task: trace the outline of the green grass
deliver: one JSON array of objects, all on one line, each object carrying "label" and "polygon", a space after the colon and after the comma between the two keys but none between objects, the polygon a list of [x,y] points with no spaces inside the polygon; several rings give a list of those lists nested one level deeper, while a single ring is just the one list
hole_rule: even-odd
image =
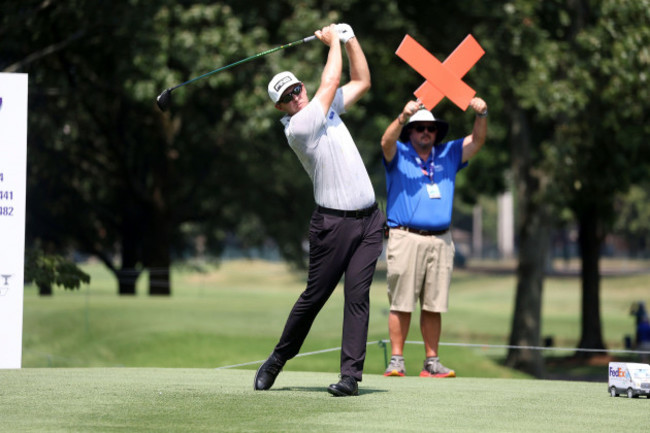
[{"label": "green grass", "polygon": [[[92,276],[91,285],[74,292],[56,289],[53,297],[39,297],[34,287],[26,287],[25,297],[23,366],[27,368],[54,367],[160,367],[211,368],[251,362],[266,359],[279,337],[290,309],[305,285],[305,274],[293,272],[283,264],[258,261],[224,262],[219,268],[206,266],[206,272],[198,272],[187,267],[174,269],[172,274],[173,296],[165,298],[147,296],[147,275],[139,280],[137,296],[119,298],[114,277],[98,263],[83,266]],[[453,278],[449,313],[443,316],[442,343],[507,344],[514,300],[514,275],[476,274],[457,269]],[[647,276],[603,277],[602,308],[604,337],[609,348],[622,348],[624,334],[634,334],[634,319],[629,314],[630,303],[639,300],[648,300]],[[557,346],[574,347],[579,339],[580,284],[578,278],[548,278],[544,290],[543,335],[554,335]],[[502,349],[444,346],[440,350],[443,361],[463,377],[528,377],[499,365],[506,352]],[[384,350],[376,342],[387,338],[387,307],[385,275],[380,269],[371,290],[371,311],[366,374],[380,374],[384,368]],[[319,351],[340,346],[342,311],[342,290],[338,288],[315,322],[301,352]],[[287,364],[286,371],[338,372],[339,352],[331,352],[296,358]],[[405,350],[407,373],[417,375],[422,366],[423,345],[411,344]],[[414,315],[408,340],[421,341],[418,325],[419,315]],[[253,370],[256,365],[242,367]]]},{"label": "green grass", "polygon": [[[512,432],[646,430],[650,403],[645,399],[609,398],[606,387],[606,367],[599,365],[575,365],[572,370],[595,377],[597,382],[535,380],[500,365],[506,350],[482,347],[441,346],[442,361],[456,370],[459,378],[438,380],[417,378],[423,358],[422,344],[406,345],[407,378],[383,378],[384,350],[376,342],[387,338],[387,307],[385,274],[378,270],[372,289],[368,354],[359,398],[336,399],[327,394],[326,386],[338,380],[339,352],[334,351],[291,359],[269,392],[253,392],[252,384],[257,361],[265,359],[277,341],[292,305],[305,286],[305,274],[292,272],[284,264],[255,261],[235,261],[199,273],[186,267],[173,270],[173,297],[151,298],[146,293],[147,275],[139,283],[136,297],[117,297],[115,278],[99,264],[83,266],[92,276],[92,284],[75,292],[56,290],[53,297],[39,297],[34,286],[25,290],[23,370],[0,370],[0,432],[149,432],[153,431],[290,432],[349,431],[359,432],[459,431]],[[454,272],[449,313],[443,316],[443,343],[506,344],[510,330],[515,282],[513,275],[479,274],[458,270]],[[609,348],[621,348],[625,334],[634,335],[634,318],[628,314],[631,302],[648,299],[647,276],[603,277],[601,294],[604,337]],[[579,337],[580,285],[578,278],[548,278],[544,288],[542,335],[552,335],[559,346],[574,347]],[[301,353],[339,347],[343,298],[339,287],[317,319]],[[419,341],[418,314],[414,316],[408,340]],[[552,367],[556,376],[569,377],[569,373],[564,365]],[[547,354],[555,366],[558,353]],[[249,363],[239,368],[214,368]]]},{"label": "green grass", "polygon": [[416,377],[388,378],[378,375],[366,375],[360,387],[360,397],[335,399],[325,391],[327,385],[337,380],[334,373],[282,372],[271,390],[259,393],[252,390],[253,371],[238,370],[130,368],[76,368],[72,369],[29,369],[0,371],[0,431],[5,432],[168,432],[322,432],[338,431],[362,433],[439,431],[462,432],[577,432],[646,431],[650,401],[645,398],[632,399],[610,397],[604,384],[599,383],[485,378],[424,379]]}]

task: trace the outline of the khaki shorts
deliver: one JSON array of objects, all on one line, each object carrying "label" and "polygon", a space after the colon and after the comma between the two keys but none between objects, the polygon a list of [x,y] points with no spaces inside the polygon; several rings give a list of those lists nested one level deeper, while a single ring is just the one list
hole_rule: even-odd
[{"label": "khaki shorts", "polygon": [[387,271],[388,295],[391,311],[413,312],[418,299],[423,310],[433,312],[448,312],[448,297],[453,267],[453,261],[455,250],[450,231],[440,236],[425,236],[391,228],[386,252],[387,258]]}]

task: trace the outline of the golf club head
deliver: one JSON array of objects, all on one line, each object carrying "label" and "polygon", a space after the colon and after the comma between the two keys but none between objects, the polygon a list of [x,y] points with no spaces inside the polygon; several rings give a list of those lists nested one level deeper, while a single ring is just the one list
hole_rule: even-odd
[{"label": "golf club head", "polygon": [[167,88],[169,89],[164,90],[157,98],[156,100],[157,104],[161,111],[165,112],[169,107],[171,103],[171,89]]}]

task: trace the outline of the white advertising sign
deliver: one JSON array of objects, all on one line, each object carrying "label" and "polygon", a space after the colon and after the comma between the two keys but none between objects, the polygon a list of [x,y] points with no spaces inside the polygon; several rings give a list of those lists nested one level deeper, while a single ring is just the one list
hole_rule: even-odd
[{"label": "white advertising sign", "polygon": [[0,73],[0,369],[21,369],[23,312],[25,223],[26,185],[27,104],[28,88],[28,74]]}]

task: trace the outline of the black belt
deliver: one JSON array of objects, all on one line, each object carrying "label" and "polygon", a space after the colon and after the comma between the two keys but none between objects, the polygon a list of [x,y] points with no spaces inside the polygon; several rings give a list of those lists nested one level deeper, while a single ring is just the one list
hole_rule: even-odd
[{"label": "black belt", "polygon": [[442,235],[448,232],[449,228],[443,230],[433,231],[423,230],[411,228],[403,226],[396,226],[398,227],[393,227],[393,228],[425,236],[437,236]]},{"label": "black belt", "polygon": [[321,213],[342,217],[347,218],[354,218],[358,219],[370,216],[376,211],[378,207],[377,202],[370,207],[364,209],[356,210],[349,210],[349,211],[333,209],[320,206],[317,207],[317,211]]}]

